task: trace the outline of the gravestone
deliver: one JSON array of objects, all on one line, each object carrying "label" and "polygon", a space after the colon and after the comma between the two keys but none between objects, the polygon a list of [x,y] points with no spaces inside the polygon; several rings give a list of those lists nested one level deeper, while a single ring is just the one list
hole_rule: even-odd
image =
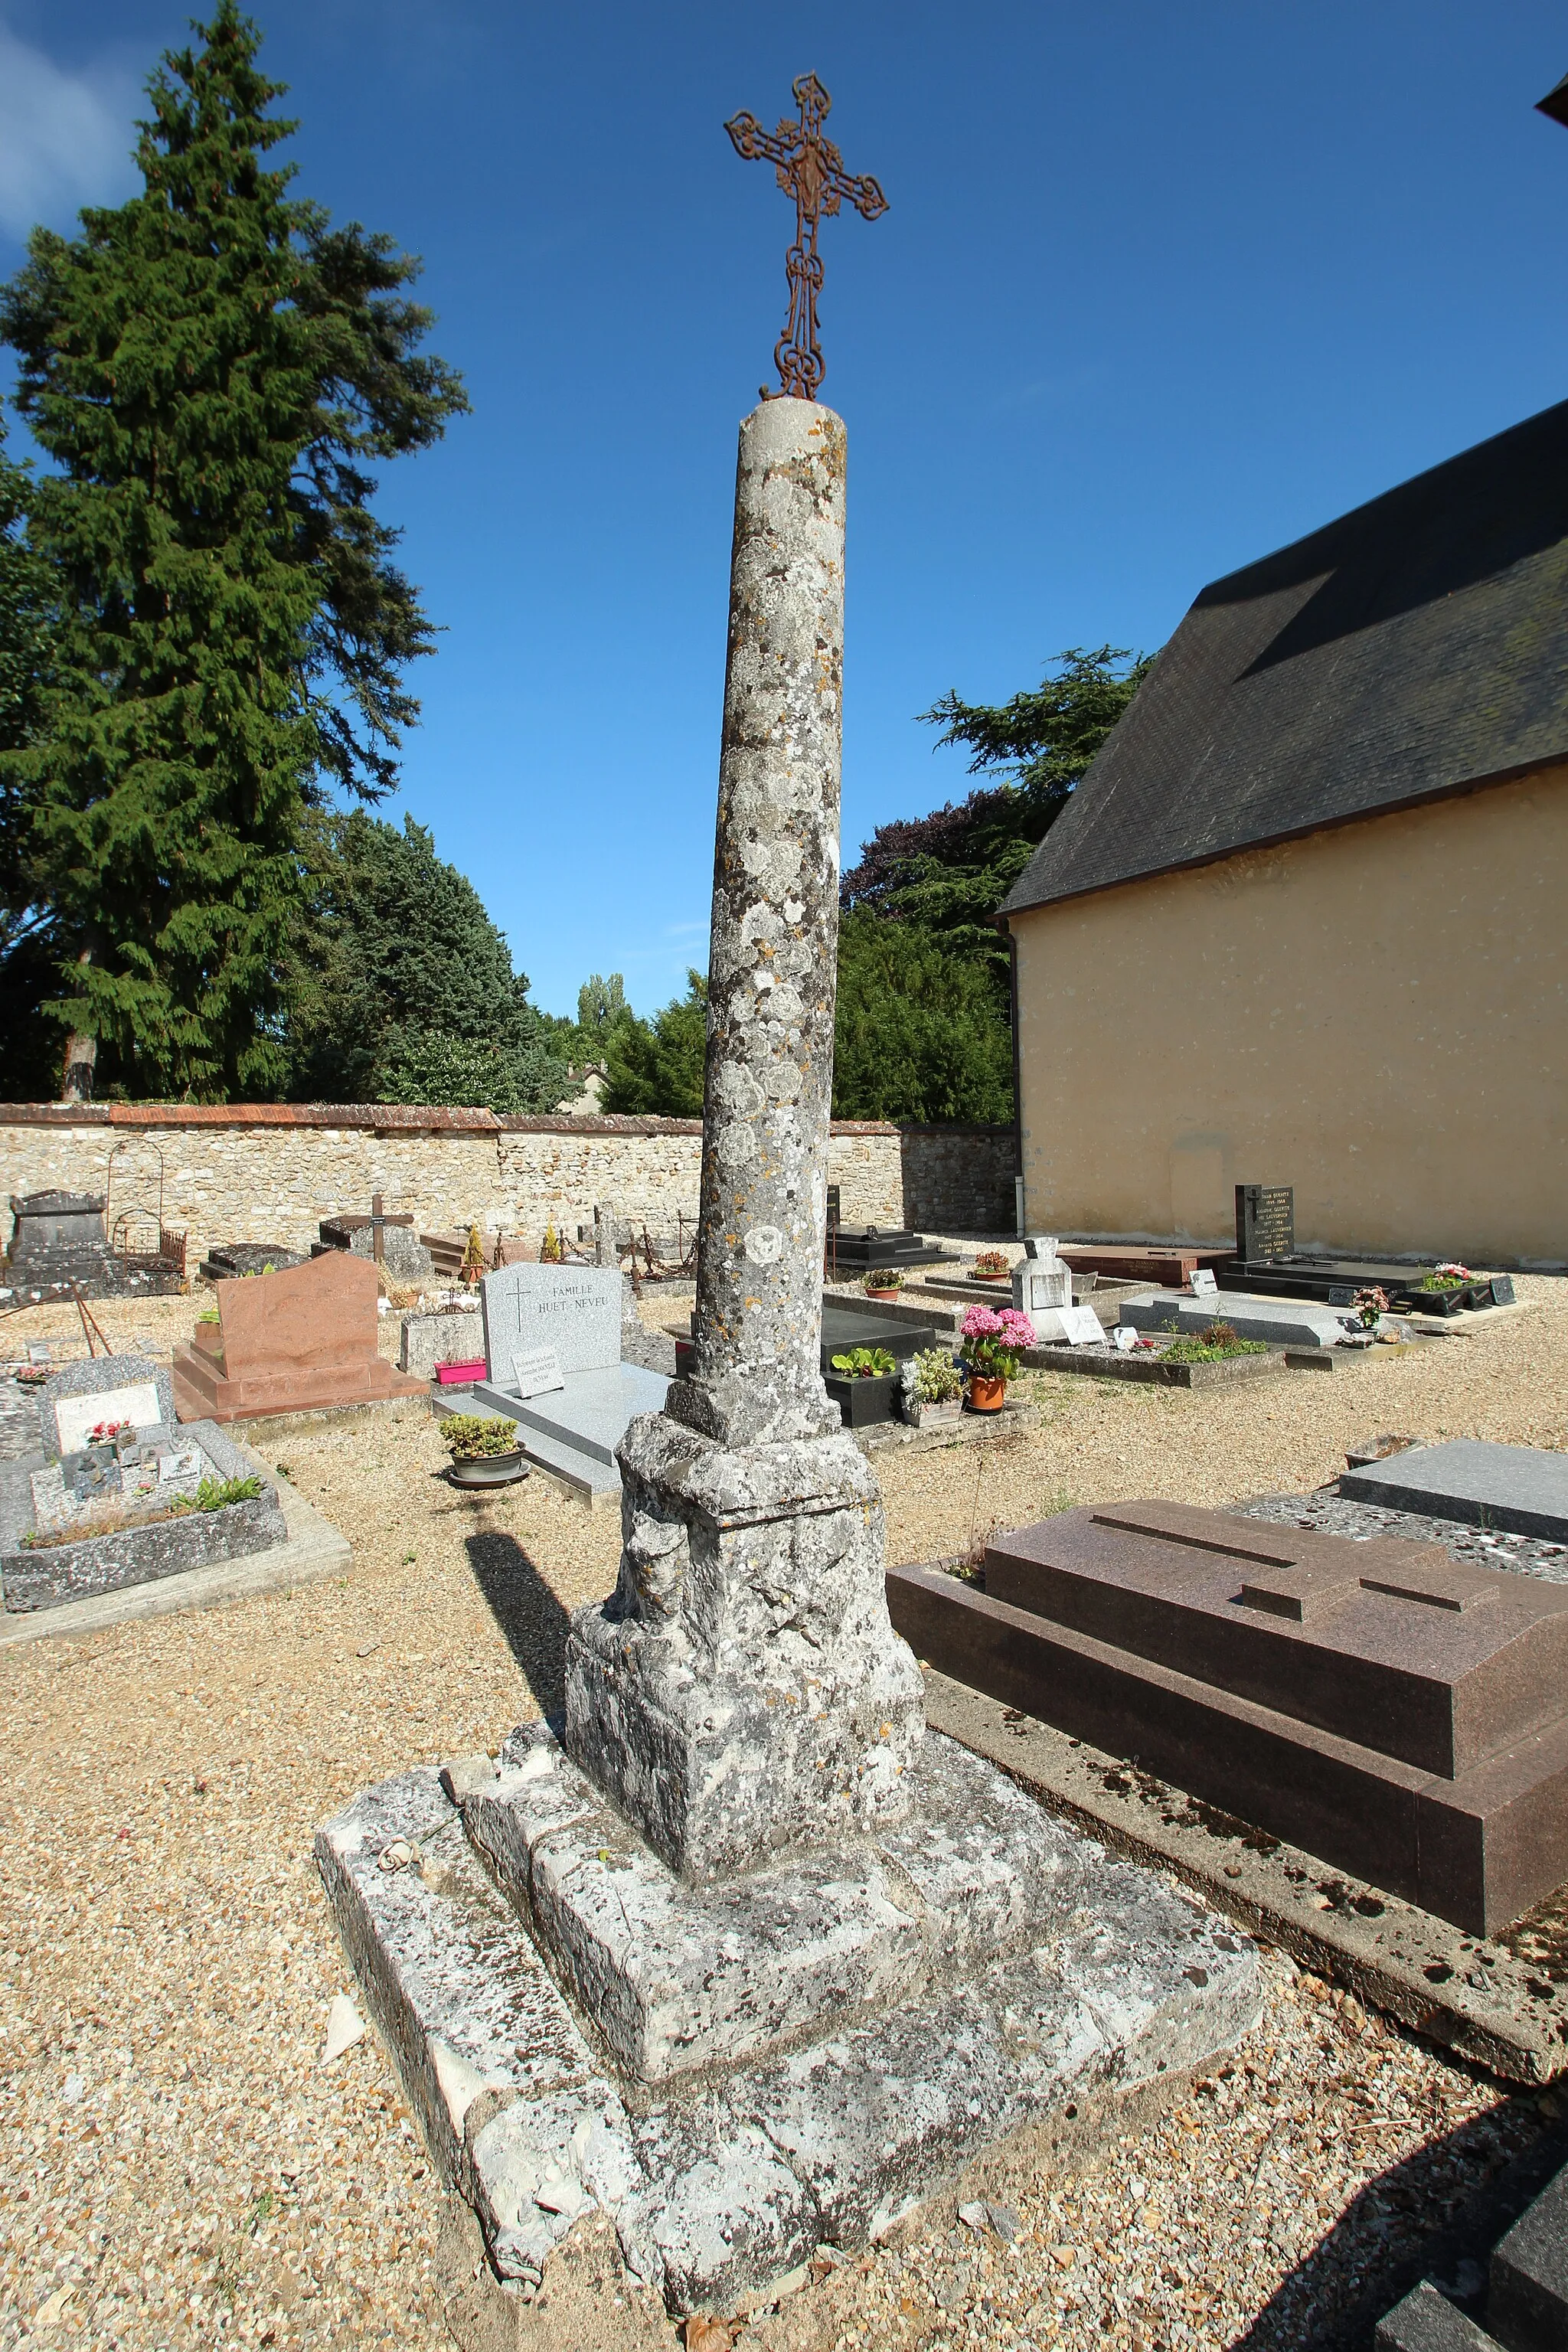
[{"label": "gravestone", "polygon": [[[35,1612],[265,1550],[287,1538],[276,1490],[264,1480],[258,1496],[216,1508],[167,1517],[171,1504],[194,1500],[204,1478],[218,1482],[248,1477],[255,1468],[209,1421],[176,1429],[172,1374],[151,1359],[127,1352],[67,1365],[52,1375],[36,1398],[40,1451],[0,1467],[0,1586],[6,1612]],[[90,1443],[93,1431],[120,1426],[114,1439]]]},{"label": "gravestone", "polygon": [[227,1242],[212,1244],[197,1269],[199,1275],[210,1283],[284,1270],[305,1262],[302,1255],[273,1242]]},{"label": "gravestone", "polygon": [[[841,420],[806,397],[766,401],[742,424],[714,875],[696,1310],[689,1365],[619,1442],[623,1545],[615,1592],[571,1621],[563,1731],[531,1723],[489,1755],[384,1782],[320,1833],[316,1853],[345,1941],[447,2175],[475,2204],[494,2270],[531,2284],[575,2211],[605,2208],[631,2262],[677,2315],[763,2301],[822,2244],[855,2247],[1017,2133],[1078,2109],[1091,2083],[1128,2091],[1184,2078],[1258,2013],[1256,1955],[1224,1923],[1069,1831],[990,1763],[926,1733],[920,1669],[888,1620],[880,1492],[824,1387],[820,1357],[837,936],[845,440]],[[478,1856],[512,1906],[475,1933],[468,1890]],[[395,1838],[419,1842],[425,1875],[416,1890],[382,1866]],[[811,78],[795,85],[804,110],[826,99]]]},{"label": "gravestone", "polygon": [[1073,1311],[1072,1272],[1058,1255],[1055,1237],[1037,1235],[1025,1238],[1023,1257],[1013,1265],[1011,1276],[1012,1307],[1031,1318],[1037,1344],[1047,1345],[1068,1342],[1068,1316]]},{"label": "gravestone", "polygon": [[[592,1501],[616,1502],[622,1491],[616,1451],[632,1419],[663,1405],[668,1378],[622,1358],[623,1302],[629,1285],[617,1267],[526,1264],[503,1268],[485,1276],[480,1286],[488,1374],[472,1391],[471,1410],[514,1419],[519,1443],[535,1465],[565,1479]],[[520,1362],[526,1370],[521,1386],[516,1374]]]},{"label": "gravestone", "polygon": [[173,1381],[168,1369],[140,1354],[120,1353],[68,1363],[51,1374],[37,1394],[41,1450],[49,1461],[81,1448],[92,1425],[127,1419],[138,1427],[172,1424],[175,1417]]},{"label": "gravestone", "polygon": [[1439,1546],[1388,1538],[1361,1541],[1164,1503],[1141,1501],[1078,1509],[994,1539],[986,1549],[984,1592],[921,1569],[889,1574],[895,1622],[940,1670],[1122,1759],[1479,1936],[1511,1922],[1568,1877],[1568,1589],[1458,1563]]},{"label": "gravestone", "polygon": [[375,1267],[353,1254],[334,1249],[290,1269],[249,1279],[224,1281],[216,1291],[219,1322],[197,1324],[192,1339],[174,1350],[174,1393],[181,1421],[211,1418],[217,1422],[372,1403],[424,1393],[424,1383],[395,1370],[379,1354],[378,1278]]},{"label": "gravestone", "polygon": [[1235,1188],[1237,1256],[1243,1264],[1291,1257],[1295,1252],[1293,1188],[1279,1186],[1238,1185]]},{"label": "gravestone", "polygon": [[488,1377],[494,1385],[508,1387],[511,1355],[541,1347],[552,1347],[565,1373],[605,1369],[621,1361],[622,1276],[617,1268],[520,1264],[487,1275],[479,1285]]},{"label": "gravestone", "polygon": [[1465,1439],[1405,1450],[1388,1459],[1359,1465],[1341,1475],[1339,1492],[1349,1498],[1481,1528],[1542,1538],[1549,1541],[1568,1541],[1568,1453]]},{"label": "gravestone", "polygon": [[1286,1297],[1259,1297],[1226,1291],[1212,1298],[1200,1298],[1185,1292],[1162,1292],[1122,1301],[1119,1310],[1121,1323],[1139,1330],[1203,1333],[1218,1321],[1230,1325],[1239,1338],[1290,1347],[1332,1348],[1346,1335],[1342,1312],[1307,1301],[1295,1301]]},{"label": "gravestone", "polygon": [[464,1304],[407,1313],[401,1320],[399,1369],[409,1376],[426,1381],[433,1379],[439,1364],[480,1361],[485,1354],[480,1305],[477,1298]]}]

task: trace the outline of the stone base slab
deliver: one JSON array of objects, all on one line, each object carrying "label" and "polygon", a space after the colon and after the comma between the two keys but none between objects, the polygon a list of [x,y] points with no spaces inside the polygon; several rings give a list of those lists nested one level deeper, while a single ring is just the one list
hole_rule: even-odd
[{"label": "stone base slab", "polygon": [[[984,1822],[947,1824],[946,1893],[941,1854],[928,1846],[931,1886],[957,1945],[957,1965],[940,1985],[921,1975],[726,2066],[721,2034],[706,2067],[656,2088],[621,2070],[599,2029],[558,1986],[540,1948],[470,1840],[486,1775],[452,1772],[455,1804],[434,1769],[418,1768],[372,1789],[317,1834],[316,1856],[346,1949],[441,2171],[479,2215],[493,2272],[531,2292],[552,2249],[596,2205],[612,2220],[626,2266],[674,2312],[730,2310],[807,2259],[818,2245],[863,2245],[1023,2134],[1068,2128],[1061,2120],[1206,2065],[1255,2021],[1260,2005],[1256,1955],[1249,1940],[1157,1878],[1111,1858],[1026,1800],[1034,1899],[1010,1884],[1026,1818],[1003,1774],[945,1756],[933,1742],[933,1782],[966,1791],[1013,1829],[989,1855]],[[731,1984],[809,1979],[811,1917],[799,1917],[796,1966],[782,1969],[765,1916],[731,1918]],[[997,1958],[964,1964],[964,1924],[1016,1900],[1017,1941]],[[691,2023],[706,1996],[697,1970],[674,1968],[672,2000]],[[496,1790],[544,1748],[535,1731],[509,1741]],[[817,1966],[833,1978],[835,1923],[823,1920]],[[642,1889],[668,1888],[668,1873],[645,1853]],[[543,1800],[558,1771],[551,1760],[526,1783]],[[580,1893],[579,1919],[595,1913],[592,1881]]]},{"label": "stone base slab", "polygon": [[1109,1845],[1113,1852],[1174,1874],[1247,1930],[1289,1952],[1298,1962],[1505,2080],[1540,2085],[1568,2071],[1568,1976],[1561,1963],[1563,1905],[1537,1923],[1543,1932],[1516,1931],[1499,1940],[1479,1939],[1289,1843],[1260,1835],[1245,1822],[1205,1805],[1182,1788],[927,1666],[924,1675],[928,1715],[932,1727],[996,1762],[1056,1815]]}]

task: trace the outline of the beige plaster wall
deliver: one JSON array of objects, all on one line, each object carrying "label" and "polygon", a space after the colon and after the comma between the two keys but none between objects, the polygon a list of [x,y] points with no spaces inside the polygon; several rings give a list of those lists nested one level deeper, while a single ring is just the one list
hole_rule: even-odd
[{"label": "beige plaster wall", "polygon": [[1032,1230],[1225,1240],[1234,1233],[1233,1188],[1237,1181],[1293,1184],[1298,1242],[1378,1254],[1434,1253],[1482,1266],[1568,1262],[1568,1110],[1563,1095],[1568,1024],[1568,766],[1016,917],[1024,1171]]}]

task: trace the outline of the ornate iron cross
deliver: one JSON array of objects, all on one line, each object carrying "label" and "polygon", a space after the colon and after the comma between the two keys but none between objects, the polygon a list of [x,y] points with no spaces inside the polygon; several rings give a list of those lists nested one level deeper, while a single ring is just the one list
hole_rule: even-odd
[{"label": "ornate iron cross", "polygon": [[774,353],[784,395],[814,401],[826,370],[817,335],[816,303],[824,272],[816,244],[819,216],[837,215],[845,197],[868,221],[887,211],[887,201],[875,177],[848,175],[837,145],[822,136],[821,125],[831,106],[830,96],[814,74],[795,79],[792,89],[799,108],[799,121],[783,120],[774,133],[766,133],[750,112],[741,112],[725,126],[738,153],[746,160],[761,158],[774,163],[778,185],[796,202],[796,233],[785,262],[791,299],[788,318]]}]

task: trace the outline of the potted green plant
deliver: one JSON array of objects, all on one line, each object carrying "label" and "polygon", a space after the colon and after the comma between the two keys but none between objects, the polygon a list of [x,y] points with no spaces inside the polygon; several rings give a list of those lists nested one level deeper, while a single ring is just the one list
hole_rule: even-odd
[{"label": "potted green plant", "polygon": [[999,1412],[1003,1410],[1006,1383],[1017,1376],[1017,1350],[1036,1344],[1036,1332],[1029,1318],[1015,1308],[997,1311],[977,1305],[965,1313],[959,1355],[968,1370],[969,1405],[974,1412]]},{"label": "potted green plant", "polygon": [[1004,1252],[994,1249],[979,1252],[972,1266],[972,1277],[979,1281],[998,1283],[1009,1281],[1011,1275],[1010,1262]]},{"label": "potted green plant", "polygon": [[895,1299],[902,1286],[903,1277],[901,1272],[892,1268],[878,1268],[870,1271],[863,1277],[862,1287],[868,1297]]},{"label": "potted green plant", "polygon": [[900,1368],[901,1403],[905,1420],[916,1428],[962,1418],[964,1382],[962,1369],[948,1352],[939,1348],[918,1352],[908,1359]]},{"label": "potted green plant", "polygon": [[891,1351],[883,1347],[859,1346],[832,1356],[826,1383],[829,1396],[838,1403],[846,1426],[856,1428],[893,1418],[893,1401],[898,1386],[898,1368]]},{"label": "potted green plant", "polygon": [[526,1475],[521,1450],[515,1444],[516,1421],[495,1415],[454,1414],[445,1418],[441,1434],[450,1458],[451,1483],[463,1488],[483,1488],[511,1483]]}]

